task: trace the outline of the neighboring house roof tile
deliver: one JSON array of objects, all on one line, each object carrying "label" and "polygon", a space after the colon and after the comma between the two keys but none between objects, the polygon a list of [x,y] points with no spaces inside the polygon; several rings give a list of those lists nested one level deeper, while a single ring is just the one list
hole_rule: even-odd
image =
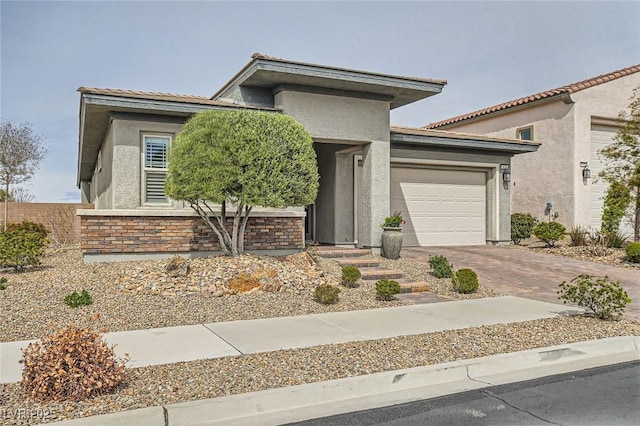
[{"label": "neighboring house roof tile", "polygon": [[239,107],[239,106],[232,103],[216,100],[212,100],[207,97],[202,96],[174,94],[169,93],[136,91],[132,90],[102,88],[80,87],[76,91],[86,94],[92,94],[142,99],[148,99],[173,102],[180,102],[213,105]]},{"label": "neighboring house roof tile", "polygon": [[436,122],[423,126],[427,129],[434,129],[440,127],[446,126],[466,120],[501,111],[514,107],[564,94],[570,94],[595,86],[635,73],[640,72],[640,63],[623,69],[591,78],[575,83],[520,98],[482,109]]}]

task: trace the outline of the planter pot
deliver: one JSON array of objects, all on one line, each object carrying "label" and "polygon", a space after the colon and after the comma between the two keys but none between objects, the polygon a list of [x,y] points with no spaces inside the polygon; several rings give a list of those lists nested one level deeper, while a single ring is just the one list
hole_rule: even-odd
[{"label": "planter pot", "polygon": [[403,239],[403,235],[400,228],[390,227],[384,227],[382,235],[382,242],[381,253],[383,257],[390,259],[397,259],[400,257],[400,253],[402,246]]}]

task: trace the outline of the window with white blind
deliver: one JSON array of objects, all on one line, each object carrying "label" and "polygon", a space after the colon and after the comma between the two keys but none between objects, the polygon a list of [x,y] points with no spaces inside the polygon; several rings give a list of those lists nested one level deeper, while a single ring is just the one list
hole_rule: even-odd
[{"label": "window with white blind", "polygon": [[145,135],[143,138],[144,151],[143,166],[144,173],[143,182],[143,195],[144,203],[167,204],[169,201],[164,191],[164,187],[167,171],[167,160],[169,148],[171,140],[170,136]]}]

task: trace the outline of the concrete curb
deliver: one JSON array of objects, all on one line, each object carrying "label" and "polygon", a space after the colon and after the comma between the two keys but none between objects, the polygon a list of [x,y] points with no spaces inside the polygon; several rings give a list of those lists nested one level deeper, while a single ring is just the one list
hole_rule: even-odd
[{"label": "concrete curb", "polygon": [[279,424],[425,399],[465,391],[612,364],[640,360],[640,336],[602,339],[446,363],[301,385],[217,398],[187,402],[67,421],[56,423],[62,425],[121,425],[130,424],[134,418],[137,425],[190,425]]}]

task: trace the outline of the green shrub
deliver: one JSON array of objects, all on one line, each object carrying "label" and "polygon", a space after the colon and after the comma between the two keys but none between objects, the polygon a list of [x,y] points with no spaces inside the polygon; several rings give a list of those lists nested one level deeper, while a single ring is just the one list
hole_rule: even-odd
[{"label": "green shrub", "polygon": [[479,286],[477,274],[473,270],[465,268],[466,269],[461,269],[455,272],[452,277],[452,283],[456,291],[460,293],[467,294],[476,292]]},{"label": "green shrub", "polygon": [[361,277],[361,273],[359,269],[353,266],[343,266],[342,269],[342,283],[344,286],[353,288],[358,287],[356,283]]},{"label": "green shrub", "polygon": [[93,303],[91,295],[87,291],[83,289],[81,293],[79,294],[75,291],[64,298],[65,303],[69,306],[73,308],[89,305]]},{"label": "green shrub", "polygon": [[640,263],[640,242],[635,242],[628,244],[625,249],[626,258],[631,262],[636,263]]},{"label": "green shrub", "polygon": [[605,193],[603,201],[603,207],[601,219],[601,224],[602,230],[606,233],[618,231],[620,223],[626,212],[632,199],[630,188],[620,181],[612,181]]},{"label": "green shrub", "polygon": [[566,228],[561,224],[552,220],[551,222],[542,222],[536,225],[533,230],[533,234],[539,239],[545,243],[549,247],[554,247],[557,241],[561,240],[564,236]]},{"label": "green shrub", "polygon": [[325,304],[333,304],[337,302],[340,289],[335,286],[327,284],[323,284],[318,286],[314,291],[314,299],[320,303]]},{"label": "green shrub", "polygon": [[45,239],[49,233],[49,231],[46,226],[40,223],[30,221],[25,219],[20,223],[11,223],[7,224],[7,232],[13,231],[17,231],[21,230],[23,231],[35,233],[40,235]]},{"label": "green shrub", "polygon": [[614,231],[606,233],[606,247],[613,248],[622,248],[628,239],[629,235],[623,232],[618,230],[619,231]]},{"label": "green shrub", "polygon": [[521,241],[530,237],[533,229],[539,221],[535,217],[528,213],[513,213],[511,216],[511,240],[515,243],[513,244],[519,245]]},{"label": "green shrub", "polygon": [[40,233],[28,231],[21,229],[0,233],[0,265],[13,268],[20,271],[26,266],[36,266],[40,264],[40,260],[44,256],[48,239]]},{"label": "green shrub", "polygon": [[394,211],[391,216],[386,217],[384,222],[381,227],[388,227],[399,228],[404,222],[403,218],[400,211]]},{"label": "green shrub", "polygon": [[0,290],[5,290],[7,287],[6,282],[7,284],[7,280],[8,281],[6,277],[0,277]]},{"label": "green shrub", "polygon": [[395,294],[401,293],[401,288],[400,284],[396,281],[387,279],[381,279],[376,282],[376,294],[378,299],[386,301],[389,301],[394,299]]},{"label": "green shrub", "polygon": [[600,278],[594,277],[590,275],[583,274],[574,278],[568,283],[565,281],[560,284],[559,299],[563,299],[563,303],[571,302],[588,309],[598,318],[603,319],[611,319],[622,314],[625,307],[631,300],[623,289],[618,281],[614,282],[610,281],[608,277]]},{"label": "green shrub", "polygon": [[582,226],[578,226],[576,227],[572,227],[568,233],[570,240],[570,245],[575,247],[578,246],[584,246],[588,244],[589,238],[589,232],[587,228]]},{"label": "green shrub", "polygon": [[447,259],[447,258],[441,255],[437,255],[429,258],[428,262],[436,278],[450,278],[453,273],[453,266]]}]

